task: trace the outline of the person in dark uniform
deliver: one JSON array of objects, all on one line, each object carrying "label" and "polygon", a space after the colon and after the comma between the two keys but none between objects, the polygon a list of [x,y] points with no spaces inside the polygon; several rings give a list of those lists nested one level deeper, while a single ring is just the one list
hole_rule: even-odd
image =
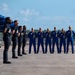
[{"label": "person in dark uniform", "polygon": [[66,53],[66,33],[64,29],[63,28],[59,34],[60,42],[60,54],[62,51],[61,49],[63,44],[64,49],[64,53]]},{"label": "person in dark uniform", "polygon": [[18,20],[15,20],[14,22],[14,26],[12,32],[13,36],[12,34],[12,58],[18,58],[16,55],[16,51],[15,51],[18,41]]},{"label": "person in dark uniform", "polygon": [[69,50],[69,46],[71,42],[72,51],[72,54],[74,54],[74,37],[75,35],[74,31],[73,31],[71,26],[69,26],[69,30],[66,32],[67,40],[67,54]]},{"label": "person in dark uniform", "polygon": [[24,24],[23,29],[23,41],[22,50],[22,54],[26,55],[25,50],[26,43],[27,35],[26,30],[26,26]]},{"label": "person in dark uniform", "polygon": [[29,54],[31,54],[31,48],[33,44],[34,47],[34,52],[36,55],[36,32],[34,32],[34,28],[32,28],[28,35],[29,39]]},{"label": "person in dark uniform", "polygon": [[51,33],[49,29],[47,29],[47,32],[45,34],[45,39],[46,37],[45,42],[45,53],[47,53],[48,49],[47,48],[49,44],[49,50],[51,54]]},{"label": "person in dark uniform", "polygon": [[9,62],[8,59],[8,52],[11,42],[11,28],[10,27],[11,21],[10,17],[6,17],[5,21],[6,19],[6,25],[4,26],[3,37],[4,45],[3,58],[3,63],[6,64],[11,64],[10,60]]},{"label": "person in dark uniform", "polygon": [[21,51],[22,44],[23,40],[23,37],[22,26],[19,26],[19,31],[18,35],[19,33],[18,38],[18,56],[22,56]]},{"label": "person in dark uniform", "polygon": [[56,43],[57,48],[57,52],[60,53],[58,43],[58,37],[59,33],[57,32],[56,27],[54,27],[54,31],[51,32],[52,40],[53,41],[52,44],[53,42],[52,49],[52,53],[54,53],[54,48]]},{"label": "person in dark uniform", "polygon": [[41,44],[43,55],[45,53],[44,50],[44,31],[43,33],[41,28],[39,28],[39,32],[37,33],[38,43],[37,49],[37,53],[39,52],[39,48]]}]

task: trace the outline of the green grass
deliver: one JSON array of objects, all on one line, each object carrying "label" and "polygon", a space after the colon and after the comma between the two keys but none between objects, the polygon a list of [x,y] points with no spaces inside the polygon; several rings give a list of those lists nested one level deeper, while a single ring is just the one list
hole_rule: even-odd
[{"label": "green grass", "polygon": [[3,36],[1,32],[0,35],[1,40]]}]

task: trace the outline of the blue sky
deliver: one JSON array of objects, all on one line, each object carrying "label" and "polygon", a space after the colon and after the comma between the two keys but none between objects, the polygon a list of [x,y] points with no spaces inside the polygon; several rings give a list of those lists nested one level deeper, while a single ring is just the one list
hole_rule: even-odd
[{"label": "blue sky", "polygon": [[0,0],[0,14],[4,15],[5,16],[9,16],[13,19],[12,20],[18,19],[19,21],[19,25],[26,25],[27,27],[27,29],[31,29],[33,26],[36,30],[37,29],[40,27],[44,29],[50,28],[52,31],[54,26],[56,26],[58,30],[59,29],[63,28],[67,30],[69,25],[71,25],[74,30],[75,30],[75,0]]}]

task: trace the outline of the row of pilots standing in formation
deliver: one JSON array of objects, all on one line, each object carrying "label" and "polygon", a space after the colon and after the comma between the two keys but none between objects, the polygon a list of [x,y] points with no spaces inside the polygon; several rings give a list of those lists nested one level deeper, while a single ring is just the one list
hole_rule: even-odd
[{"label": "row of pilots standing in formation", "polygon": [[[28,36],[29,40],[29,54],[31,54],[31,48],[33,44],[34,49],[34,53],[37,54],[38,54],[40,46],[42,47],[42,50],[43,54],[46,54],[48,50],[48,44],[49,46],[49,50],[52,55],[54,52],[54,48],[56,43],[57,51],[57,52],[59,55],[62,51],[62,44],[64,48],[64,52],[65,54],[68,53],[69,49],[69,45],[71,42],[72,54],[74,54],[74,35],[75,35],[74,31],[73,31],[71,26],[69,26],[69,30],[67,31],[66,32],[63,28],[61,31],[62,32],[57,32],[57,30],[55,26],[53,31],[50,31],[48,28],[46,32],[43,32],[41,28],[40,27],[38,33],[35,32],[33,27],[32,29],[31,27],[31,30],[28,34],[27,36],[26,31],[26,26],[24,25],[22,29],[22,26],[18,26],[18,20],[15,20],[14,23],[14,28],[13,26],[12,31],[10,27],[11,21],[10,17],[6,17],[6,25],[4,26],[3,37],[4,44],[3,59],[3,63],[6,64],[11,64],[10,60],[9,62],[8,59],[8,52],[11,42],[11,37],[12,39],[12,58],[13,58],[17,59],[18,57],[16,55],[16,47],[18,43],[18,47],[17,54],[19,56],[26,55],[25,51],[26,41]],[[36,47],[36,38],[38,39],[37,48]],[[60,44],[58,44],[59,42],[58,38],[59,40],[60,38]],[[45,46],[44,43],[44,37],[45,39]],[[67,38],[67,43],[66,41]],[[22,51],[21,49],[22,46]]]}]

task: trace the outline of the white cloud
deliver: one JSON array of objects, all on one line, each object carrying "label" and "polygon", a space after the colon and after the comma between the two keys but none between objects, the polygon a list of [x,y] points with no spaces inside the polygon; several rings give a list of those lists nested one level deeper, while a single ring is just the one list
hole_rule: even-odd
[{"label": "white cloud", "polygon": [[8,11],[8,5],[5,3],[4,3],[0,6],[0,10],[4,11]]},{"label": "white cloud", "polygon": [[[72,25],[75,23],[75,19],[71,18],[72,17],[60,16],[41,16],[43,15],[33,9],[26,9],[28,10],[23,10],[19,13],[22,15],[24,15],[22,16],[26,18],[23,18],[23,21],[27,22],[30,26],[31,24],[36,28],[40,27],[39,26],[44,28],[45,30],[46,27],[50,27],[52,30],[54,26],[55,26],[60,29],[63,28],[68,29],[66,28],[70,25],[74,26]],[[36,26],[35,27],[35,25],[36,25]]]},{"label": "white cloud", "polygon": [[70,19],[68,17],[58,16],[51,17],[49,16],[40,16],[38,19],[38,21],[49,22],[52,24],[63,24],[64,23],[69,24],[70,23]]},{"label": "white cloud", "polygon": [[39,12],[34,9],[27,9],[25,10],[21,10],[21,12],[20,13],[25,16],[38,16],[39,14]]},{"label": "white cloud", "polygon": [[35,24],[39,25],[36,27],[40,26],[44,28],[44,29],[48,27],[52,29],[53,29],[54,25],[55,26],[60,29],[63,28],[68,29],[66,28],[70,25],[74,26],[73,25],[75,22],[74,23],[73,18],[61,16],[51,16],[53,17],[49,16],[38,16],[38,19],[37,17],[33,20],[36,20],[32,22],[36,23],[33,25],[37,25]]},{"label": "white cloud", "polygon": [[28,22],[30,21],[26,18],[23,18],[24,21]]}]

